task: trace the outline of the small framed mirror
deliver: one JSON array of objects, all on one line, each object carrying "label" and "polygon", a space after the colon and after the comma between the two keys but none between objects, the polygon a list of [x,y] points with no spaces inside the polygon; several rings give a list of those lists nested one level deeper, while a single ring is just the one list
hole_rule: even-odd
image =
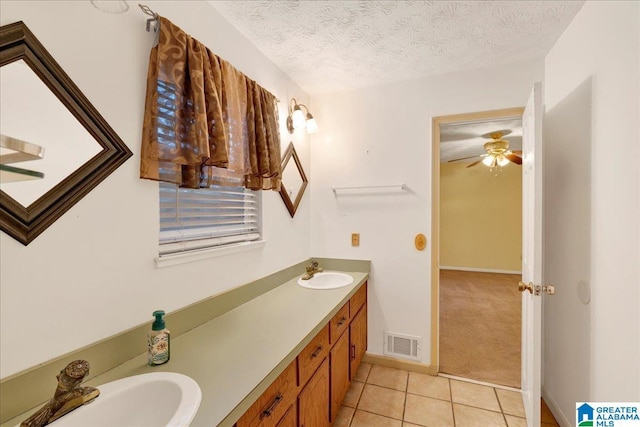
[{"label": "small framed mirror", "polygon": [[129,149],[22,21],[0,27],[0,103],[2,111],[0,150],[0,229],[26,246],[130,157],[132,153]]},{"label": "small framed mirror", "polygon": [[282,160],[282,180],[280,194],[292,218],[294,217],[308,182],[308,181],[294,146],[291,141],[284,154]]}]

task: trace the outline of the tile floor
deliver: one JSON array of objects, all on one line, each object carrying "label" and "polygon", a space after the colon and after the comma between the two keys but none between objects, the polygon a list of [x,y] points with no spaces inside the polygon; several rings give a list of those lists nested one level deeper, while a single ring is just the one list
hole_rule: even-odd
[{"label": "tile floor", "polygon": [[[362,363],[347,394],[333,426],[339,427],[479,427],[499,426],[504,427],[527,427],[520,393],[461,381],[447,378],[430,376],[381,366]],[[543,403],[542,420],[542,427],[559,426],[548,409]]]}]

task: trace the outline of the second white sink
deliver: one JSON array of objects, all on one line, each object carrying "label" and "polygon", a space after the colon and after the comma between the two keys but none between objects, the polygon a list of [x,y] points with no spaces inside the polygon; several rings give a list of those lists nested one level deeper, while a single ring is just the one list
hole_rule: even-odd
[{"label": "second white sink", "polygon": [[345,273],[330,271],[315,273],[313,277],[308,280],[298,279],[298,285],[311,289],[334,289],[347,286],[353,283],[353,277]]},{"label": "second white sink", "polygon": [[199,407],[201,400],[201,390],[197,383],[190,377],[176,373],[158,372],[128,377],[98,386],[100,394],[95,400],[70,412],[49,425],[55,427],[82,427],[165,426],[169,427],[188,426],[193,419]]}]

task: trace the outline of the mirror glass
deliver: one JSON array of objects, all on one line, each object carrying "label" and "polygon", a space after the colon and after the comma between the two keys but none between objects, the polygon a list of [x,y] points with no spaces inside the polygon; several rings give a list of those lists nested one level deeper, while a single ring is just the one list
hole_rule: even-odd
[{"label": "mirror glass", "polygon": [[[45,178],[25,181],[0,180],[0,189],[26,208],[95,155],[100,152],[102,148],[83,126],[48,88],[23,60],[19,60],[0,68],[0,109],[2,116],[0,123],[0,134],[40,146],[44,149],[42,159],[32,160],[10,164],[13,166],[43,173]],[[0,155],[9,154],[12,150],[0,147]]]},{"label": "mirror glass", "polygon": [[0,145],[16,149],[0,151],[0,229],[26,246],[132,155],[129,149],[23,22],[17,22],[0,27]]},{"label": "mirror glass", "polygon": [[282,182],[280,192],[282,198],[291,216],[294,217],[296,211],[308,182],[293,143],[290,143],[283,156],[282,163]]}]

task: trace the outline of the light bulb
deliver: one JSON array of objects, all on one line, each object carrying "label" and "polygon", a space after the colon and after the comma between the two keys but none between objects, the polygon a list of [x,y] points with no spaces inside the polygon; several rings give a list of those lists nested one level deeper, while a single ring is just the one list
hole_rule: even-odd
[{"label": "light bulb", "polygon": [[308,114],[306,123],[307,133],[309,134],[318,132],[319,130],[318,126],[315,120],[311,114]]},{"label": "light bulb", "polygon": [[497,157],[498,164],[501,168],[509,163],[509,160],[505,157],[501,155]]},{"label": "light bulb", "polygon": [[292,114],[292,118],[294,127],[295,129],[299,129],[305,127],[306,123],[306,119],[304,114],[300,108],[300,107],[296,105]]},{"label": "light bulb", "polygon": [[487,155],[482,161],[482,163],[489,167],[491,167],[494,158],[493,155]]}]

